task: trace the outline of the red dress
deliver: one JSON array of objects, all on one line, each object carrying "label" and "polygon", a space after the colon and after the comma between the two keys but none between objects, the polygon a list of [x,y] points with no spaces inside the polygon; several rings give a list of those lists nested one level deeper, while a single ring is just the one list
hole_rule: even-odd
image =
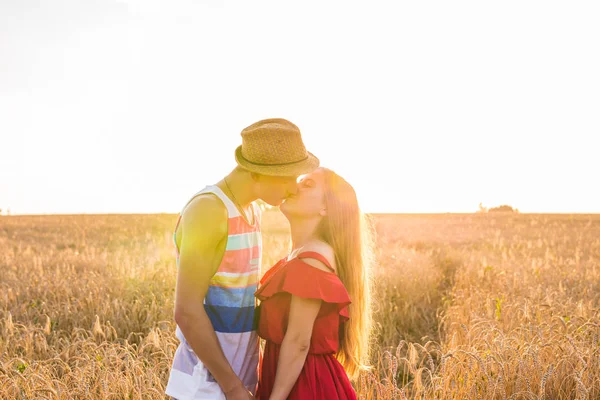
[{"label": "red dress", "polygon": [[265,348],[261,362],[257,398],[261,400],[268,400],[274,385],[280,348],[286,331],[292,295],[307,298],[323,300],[320,310],[314,323],[310,345],[306,360],[298,378],[287,399],[299,400],[322,399],[332,400],[339,399],[356,399],[356,394],[342,366],[333,355],[338,351],[340,326],[349,319],[348,306],[351,302],[347,291],[338,276],[333,272],[322,271],[302,261],[299,257],[308,257],[317,259],[333,270],[325,258],[320,254],[313,252],[303,252],[290,261],[282,259],[266,273],[260,282],[260,288],[254,293],[261,302],[259,308],[258,335],[265,340]]}]

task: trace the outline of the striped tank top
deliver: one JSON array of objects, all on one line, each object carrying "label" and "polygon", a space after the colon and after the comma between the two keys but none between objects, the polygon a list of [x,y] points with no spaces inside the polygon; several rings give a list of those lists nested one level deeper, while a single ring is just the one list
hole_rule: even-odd
[{"label": "striped tank top", "polygon": [[[218,186],[211,185],[196,193],[181,211],[175,227],[175,233],[187,205],[200,194],[211,193],[217,196],[226,206],[228,214],[228,234],[226,248],[221,262],[210,282],[204,301],[204,308],[211,322],[226,357],[235,372],[247,388],[254,394],[256,390],[259,355],[259,339],[254,322],[254,317],[256,302],[254,295],[257,288],[261,267],[262,251],[262,244],[260,228],[260,209],[256,204],[252,204],[253,213],[252,226],[247,222],[233,203]],[[193,351],[179,327],[176,326],[176,335],[180,343],[175,353],[166,390],[166,394],[177,399],[226,399],[219,386],[206,368]],[[175,246],[179,267],[179,254],[176,239]]]}]

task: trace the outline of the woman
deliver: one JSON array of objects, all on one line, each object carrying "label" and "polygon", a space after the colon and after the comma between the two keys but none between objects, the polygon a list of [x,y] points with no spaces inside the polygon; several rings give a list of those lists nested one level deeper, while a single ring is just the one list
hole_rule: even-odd
[{"label": "woman", "polygon": [[350,382],[366,365],[371,320],[369,290],[369,258],[367,232],[354,189],[346,181],[331,170],[320,168],[299,179],[297,194],[285,200],[280,209],[290,223],[293,250],[289,256],[281,260],[265,274],[255,295],[261,302],[258,312],[258,333],[266,341],[261,363],[257,398],[265,400],[300,399],[356,399],[356,394]]}]

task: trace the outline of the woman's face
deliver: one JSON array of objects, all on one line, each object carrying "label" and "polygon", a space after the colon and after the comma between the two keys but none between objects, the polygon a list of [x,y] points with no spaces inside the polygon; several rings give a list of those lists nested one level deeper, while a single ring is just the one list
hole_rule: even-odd
[{"label": "woman's face", "polygon": [[325,215],[325,178],[324,171],[320,168],[310,173],[299,177],[297,185],[298,190],[296,194],[289,197],[281,204],[280,209],[286,216],[305,217],[316,217]]}]

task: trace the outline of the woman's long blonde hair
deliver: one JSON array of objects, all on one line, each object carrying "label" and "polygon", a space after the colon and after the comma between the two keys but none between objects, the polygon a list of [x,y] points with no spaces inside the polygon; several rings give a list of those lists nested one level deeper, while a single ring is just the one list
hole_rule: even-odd
[{"label": "woman's long blonde hair", "polygon": [[327,213],[317,228],[317,236],[332,247],[335,253],[338,275],[348,291],[351,301],[349,308],[350,319],[345,323],[340,331],[340,347],[336,356],[344,368],[350,379],[356,379],[361,371],[371,368],[368,364],[370,337],[372,321],[370,291],[371,293],[371,267],[373,259],[372,248],[372,229],[365,215],[360,210],[355,190],[348,182],[331,170],[321,167],[324,173],[325,181],[325,202]]}]

